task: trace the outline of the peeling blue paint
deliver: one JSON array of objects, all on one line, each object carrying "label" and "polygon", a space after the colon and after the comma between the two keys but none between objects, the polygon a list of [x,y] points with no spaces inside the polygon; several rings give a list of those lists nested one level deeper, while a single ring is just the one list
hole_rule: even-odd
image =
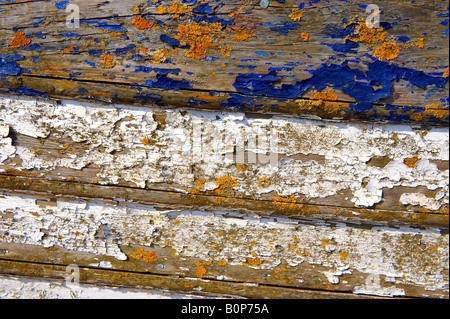
[{"label": "peeling blue paint", "polygon": [[145,84],[143,85],[154,88],[158,88],[168,90],[190,89],[192,89],[192,87],[190,83],[186,79],[178,80],[168,78],[166,74],[157,74],[156,77],[156,81],[152,80],[147,80]]},{"label": "peeling blue paint", "polygon": [[[342,91],[356,100],[361,103],[376,103],[382,99],[390,97],[393,85],[393,81],[405,80],[414,85],[421,88],[426,88],[427,86],[434,85],[439,88],[444,88],[449,79],[439,77],[435,77],[413,69],[399,67],[378,60],[368,65],[368,71],[364,72],[360,70],[350,68],[345,61],[340,65],[333,64],[325,65],[316,70],[311,78],[300,81],[293,85],[283,84],[280,87],[275,85],[280,82],[281,77],[277,75],[275,70],[271,71],[267,74],[239,74],[236,79],[233,85],[239,93],[254,95],[262,95],[274,97],[298,98],[310,88],[320,91],[324,90],[329,86]],[[356,105],[355,109],[367,108],[367,104]],[[374,86],[382,86],[378,89],[374,89]]]},{"label": "peeling blue paint", "polygon": [[160,36],[160,40],[163,42],[168,43],[170,46],[175,47],[183,47],[177,39],[173,38],[166,34],[161,34]]},{"label": "peeling blue paint", "polygon": [[17,54],[12,55],[8,54],[1,54],[0,52],[0,74],[3,75],[10,75],[14,76],[19,75],[24,71],[17,62],[18,61],[22,61],[26,59],[23,55]]},{"label": "peeling blue paint", "polygon": [[346,40],[346,42],[344,43],[331,44],[325,43],[321,43],[321,45],[326,45],[332,48],[332,50],[336,52],[351,53],[356,53],[358,52],[353,49],[359,48],[359,44],[350,40]]},{"label": "peeling blue paint", "polygon": [[68,4],[69,4],[69,1],[63,1],[55,3],[55,6],[60,10],[64,10],[66,9]]}]

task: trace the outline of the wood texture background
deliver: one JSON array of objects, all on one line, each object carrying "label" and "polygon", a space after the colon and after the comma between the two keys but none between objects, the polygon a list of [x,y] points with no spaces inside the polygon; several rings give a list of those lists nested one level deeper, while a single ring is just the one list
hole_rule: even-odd
[{"label": "wood texture background", "polygon": [[367,3],[356,1],[274,1],[264,10],[257,1],[69,1],[80,8],[80,28],[67,28],[68,1],[36,1],[0,1],[0,274],[62,280],[67,264],[80,266],[82,283],[171,290],[194,294],[281,298],[425,297],[448,298],[448,162],[448,1],[371,1],[381,7],[381,29],[366,29]]}]

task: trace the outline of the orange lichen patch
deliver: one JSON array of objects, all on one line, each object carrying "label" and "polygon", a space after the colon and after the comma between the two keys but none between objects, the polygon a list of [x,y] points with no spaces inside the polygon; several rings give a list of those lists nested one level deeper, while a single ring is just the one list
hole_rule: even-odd
[{"label": "orange lichen patch", "polygon": [[149,54],[148,53],[148,50],[147,49],[143,47],[144,48],[140,48],[141,53],[145,55]]},{"label": "orange lichen patch", "polygon": [[299,10],[299,9],[294,7],[291,14],[289,16],[290,19],[297,22],[301,20],[305,11],[306,10]]},{"label": "orange lichen patch", "polygon": [[304,42],[308,42],[309,40],[309,34],[306,32],[302,32],[301,35],[301,37]]},{"label": "orange lichen patch", "polygon": [[348,253],[346,252],[340,252],[340,257],[341,261],[343,261],[347,259],[348,257]]},{"label": "orange lichen patch", "polygon": [[189,193],[194,194],[200,194],[204,191],[204,187],[205,181],[204,179],[198,179],[194,181],[194,187],[192,191]]},{"label": "orange lichen patch", "polygon": [[279,209],[287,211],[290,211],[295,210],[303,206],[302,204],[297,202],[294,196],[292,195],[288,197],[283,197],[276,195],[274,197],[274,201],[271,203]]},{"label": "orange lichen patch", "polygon": [[255,33],[250,30],[246,28],[230,28],[229,31],[229,35],[231,36],[231,40],[240,42],[247,41],[251,37],[255,37]]},{"label": "orange lichen patch", "polygon": [[312,93],[310,98],[314,100],[319,100],[324,101],[322,100],[331,101],[335,101],[338,99],[336,95],[335,94],[334,90],[330,88],[326,91],[321,92],[315,91]]},{"label": "orange lichen patch", "polygon": [[196,276],[199,278],[203,278],[203,277],[206,273],[207,271],[205,267],[204,267],[200,261],[198,261],[194,264],[198,267],[196,271]]},{"label": "orange lichen patch", "polygon": [[327,246],[331,244],[331,241],[328,239],[323,239],[321,243],[321,246]]},{"label": "orange lichen patch", "polygon": [[27,46],[31,43],[31,39],[27,38],[24,32],[20,31],[16,33],[14,37],[9,44],[9,46],[16,48]]},{"label": "orange lichen patch", "polygon": [[419,38],[414,44],[418,47],[420,48],[424,48],[424,38]]},{"label": "orange lichen patch", "polygon": [[262,264],[262,261],[258,258],[246,258],[246,262],[242,264],[247,265],[248,265],[252,267],[257,267]]},{"label": "orange lichen patch", "polygon": [[447,68],[444,72],[442,76],[444,78],[450,77],[449,76],[449,67],[447,67]]},{"label": "orange lichen patch", "polygon": [[192,11],[192,7],[185,5],[185,4],[174,1],[173,1],[170,6],[169,8],[168,8],[163,5],[158,6],[156,12],[156,14],[173,14],[173,18],[177,18],[182,14],[184,14]]},{"label": "orange lichen patch", "polygon": [[228,264],[227,263],[225,260],[221,260],[216,263],[220,266],[224,266]]},{"label": "orange lichen patch", "polygon": [[140,140],[142,144],[146,145],[146,146],[150,145],[150,141],[149,141],[148,137],[144,137],[144,138]]},{"label": "orange lichen patch", "polygon": [[260,179],[259,177],[257,184],[258,182],[258,186],[265,188],[269,187],[271,183],[270,178],[265,177],[261,177]]},{"label": "orange lichen patch", "polygon": [[170,55],[174,55],[174,54],[178,53],[179,49],[177,48],[176,48],[172,50],[164,49],[160,49],[155,52],[152,56],[153,63],[157,64],[162,63],[166,61]]},{"label": "orange lichen patch", "polygon": [[153,262],[158,260],[154,251],[148,251],[143,248],[140,248],[138,249],[129,256],[137,260],[140,260],[146,262]]},{"label": "orange lichen patch", "polygon": [[238,186],[238,184],[236,180],[228,176],[222,176],[216,180],[216,185],[219,187],[213,191],[217,194],[222,195],[229,193],[233,188],[234,188]]},{"label": "orange lichen patch", "polygon": [[113,61],[113,57],[111,55],[107,54],[108,55],[102,55],[101,58],[103,60],[103,64],[102,67],[106,69],[112,68],[114,67],[116,63]]},{"label": "orange lichen patch", "polygon": [[231,51],[232,53],[233,47],[228,45],[224,47],[219,47],[219,51],[227,57],[230,57],[231,55]]},{"label": "orange lichen patch", "polygon": [[72,46],[68,46],[70,47],[67,47],[60,51],[62,52],[59,53],[64,54],[69,54],[74,51],[74,47]]},{"label": "orange lichen patch", "polygon": [[[127,35],[125,32],[120,32],[115,31],[111,32],[108,32],[108,36],[109,35],[114,38],[118,38],[125,37],[126,39]],[[106,43],[103,39],[101,43],[104,47],[106,44]]]},{"label": "orange lichen patch", "polygon": [[411,114],[410,117],[413,120],[418,122],[426,120],[431,117],[437,118],[439,119],[443,119],[449,116],[449,110],[441,109],[437,106],[435,104],[431,104],[424,107],[426,111]]},{"label": "orange lichen patch", "polygon": [[193,98],[198,99],[205,101],[215,101],[219,99],[219,97],[217,96],[211,95],[208,93],[196,93],[192,94],[192,96]]},{"label": "orange lichen patch", "polygon": [[133,19],[132,23],[136,28],[141,29],[148,29],[152,28],[155,23],[156,22],[152,22],[148,21],[141,16],[139,15]]},{"label": "orange lichen patch", "polygon": [[386,42],[381,45],[383,46],[373,48],[372,55],[379,59],[381,61],[386,60],[390,60],[394,59],[398,57],[401,49],[396,44]]},{"label": "orange lichen patch", "polygon": [[239,172],[245,171],[247,167],[245,164],[240,164],[236,166],[236,170]]},{"label": "orange lichen patch", "polygon": [[419,159],[416,155],[415,157],[409,158],[405,158],[404,161],[405,165],[407,165],[409,167],[414,168]]},{"label": "orange lichen patch", "polygon": [[217,46],[213,41],[212,36],[217,35],[222,29],[222,25],[219,23],[205,23],[199,24],[194,22],[191,24],[181,24],[177,29],[178,34],[174,37],[183,45],[187,45],[191,48],[187,51],[185,51],[185,56],[190,57],[196,59],[201,59],[206,57],[206,53],[208,49],[212,47]]},{"label": "orange lichen patch", "polygon": [[[346,37],[346,41],[348,39],[354,42],[362,42],[370,46],[371,46],[385,42],[387,33],[382,27],[378,28],[368,28],[365,22],[358,22],[360,23],[356,26],[354,34]],[[350,24],[355,22],[353,22],[346,24],[347,27]]]}]

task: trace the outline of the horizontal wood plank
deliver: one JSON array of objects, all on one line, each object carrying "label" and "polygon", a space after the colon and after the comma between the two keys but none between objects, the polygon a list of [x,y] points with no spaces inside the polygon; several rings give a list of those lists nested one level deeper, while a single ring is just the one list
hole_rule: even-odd
[{"label": "horizontal wood plank", "polygon": [[[0,39],[2,59],[0,70],[3,89],[10,92],[43,95],[54,94],[54,80],[69,80],[70,85],[58,88],[77,91],[80,97],[115,100],[117,94],[104,89],[108,84],[128,85],[126,96],[120,98],[128,104],[140,99],[146,100],[177,99],[177,91],[186,96],[188,101],[180,101],[183,106],[253,110],[262,109],[285,113],[287,104],[291,114],[309,114],[326,118],[360,119],[369,121],[416,122],[444,125],[448,122],[448,28],[445,24],[445,11],[447,7],[440,2],[416,1],[412,3],[391,0],[380,3],[382,25],[387,30],[367,31],[363,22],[368,15],[357,1],[335,1],[304,4],[288,1],[282,4],[275,1],[265,10],[257,4],[232,1],[212,1],[201,4],[175,6],[173,12],[187,12],[178,14],[162,13],[169,12],[172,1],[161,1],[156,4],[134,1],[125,3],[94,1],[74,1],[80,8],[80,28],[68,29],[66,25],[67,14],[63,8],[58,8],[57,1],[33,2],[3,6],[1,14],[3,31]],[[394,46],[401,52],[391,60],[380,59],[373,56],[383,44]],[[212,41],[210,46],[190,55],[198,38],[190,33],[196,28]],[[20,31],[27,37],[26,45],[15,47],[11,42]],[[184,46],[179,33],[179,26],[186,26],[189,38]],[[301,102],[294,106],[299,98],[319,102],[307,107]],[[96,82],[97,90],[89,90],[88,81]],[[229,96],[218,103],[216,97],[222,94]],[[219,29],[206,32],[213,26],[215,20]],[[308,34],[308,41],[302,41],[302,35]],[[39,81],[32,81],[29,76],[39,77]],[[58,97],[65,97],[64,92],[60,91]],[[140,94],[148,90],[151,94]]]},{"label": "horizontal wood plank", "polygon": [[[352,215],[351,211],[374,209],[398,216],[404,221],[414,219],[414,213],[431,214],[431,220],[445,220],[448,216],[448,130],[441,128],[425,129],[406,126],[347,124],[294,119],[281,117],[264,118],[258,115],[239,113],[228,113],[150,108],[137,108],[121,105],[114,106],[67,102],[59,104],[52,101],[29,98],[15,99],[4,97],[0,111],[0,122],[4,128],[3,149],[4,157],[0,168],[4,175],[30,177],[52,181],[69,181],[94,185],[113,185],[176,193],[177,198],[185,196],[194,204],[227,205],[238,208],[261,211],[266,210],[294,216],[305,211],[339,217],[344,209],[351,209],[344,215]],[[2,178],[5,188],[14,186]]]},{"label": "horizontal wood plank", "polygon": [[[123,202],[109,203],[96,199],[58,197],[54,202],[44,196],[15,194],[3,192],[0,202],[1,253],[2,274],[60,277],[67,264],[77,264],[81,269],[81,281],[85,283],[100,283],[124,286],[193,291],[201,287],[203,292],[225,294],[246,297],[276,297],[287,298],[344,297],[358,295],[448,298],[448,235],[433,228],[421,230],[405,227],[400,229],[386,227],[358,228],[336,225],[307,224],[289,219],[251,218],[225,211],[212,213],[172,208],[160,208]],[[47,269],[46,273],[32,273]]]}]

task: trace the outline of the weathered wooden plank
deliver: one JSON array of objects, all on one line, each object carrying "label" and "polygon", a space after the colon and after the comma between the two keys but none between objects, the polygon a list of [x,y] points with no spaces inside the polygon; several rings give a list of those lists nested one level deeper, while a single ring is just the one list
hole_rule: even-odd
[{"label": "weathered wooden plank", "polygon": [[[214,108],[214,99],[204,97],[199,91],[207,90],[214,96],[220,92],[228,94],[240,93],[250,97],[231,96],[220,104],[228,108],[261,108],[260,99],[267,98],[266,107],[278,111],[286,101],[292,105],[300,98],[346,102],[338,106],[331,104],[324,108],[322,102],[308,109],[309,113],[328,117],[359,118],[366,120],[388,119],[394,121],[448,123],[448,80],[445,75],[448,64],[448,46],[445,32],[445,7],[442,3],[421,1],[407,4],[400,1],[389,1],[389,7],[383,7],[382,24],[387,30],[368,31],[357,19],[368,15],[359,3],[351,1],[344,4],[340,2],[299,4],[305,11],[300,21],[293,21],[292,12],[297,12],[292,3],[279,4],[263,9],[258,6],[227,1],[188,6],[186,14],[157,14],[157,6],[170,7],[167,1],[149,5],[132,1],[119,9],[116,2],[104,4],[97,1],[79,1],[81,16],[80,29],[68,30],[65,23],[66,12],[55,5],[56,1],[48,1],[44,7],[39,2],[13,6],[5,12],[3,58],[4,74],[23,79],[26,74],[80,81],[102,81],[110,83],[133,85],[126,99],[129,103],[140,96],[139,90],[152,89],[179,90],[190,95],[191,104]],[[181,38],[178,28],[185,25],[190,30],[204,28],[205,38],[214,33],[211,48],[198,54],[210,57],[203,59],[192,55],[188,45],[178,48],[176,44]],[[401,54],[391,61],[379,61],[371,55],[383,42],[401,48]],[[28,45],[16,48],[8,44],[18,31],[12,29],[21,20],[21,31],[32,39]],[[246,28],[236,29],[231,23],[240,24],[251,21],[253,35],[242,42],[232,40],[233,36],[246,38]],[[48,93],[52,84],[43,88],[44,83],[51,83],[51,79],[41,79],[39,90],[42,94]],[[218,21],[222,27],[206,32],[213,24],[195,24],[204,21]],[[36,84],[19,86],[16,91],[34,89],[38,88]],[[159,53],[169,63],[154,63]],[[155,23],[146,29],[136,21]],[[325,91],[332,88],[332,93],[319,95],[313,91]],[[309,33],[309,41],[302,41],[302,33]],[[11,81],[5,81],[2,86],[11,89]],[[92,97],[105,98],[103,94],[91,93]],[[83,94],[86,87],[76,84]],[[174,96],[164,91],[165,98]],[[224,55],[219,51],[228,46]],[[415,22],[414,28],[410,27],[410,20]],[[354,19],[355,23],[345,26]],[[114,98],[113,94],[105,97]]]},{"label": "weathered wooden plank", "polygon": [[[72,284],[67,284],[59,278],[47,279],[43,278],[16,276],[6,275],[8,276],[0,276],[0,297],[2,300],[9,299],[100,299],[158,299],[158,301],[165,299],[193,299],[226,298],[220,295],[206,294],[201,296],[192,294],[170,292],[161,290],[151,289],[145,289],[127,288],[107,286],[80,284],[82,283]],[[15,268],[12,265],[9,271]],[[32,275],[37,275],[38,271]]]},{"label": "weathered wooden plank", "polygon": [[[0,119],[3,130],[1,171],[11,175],[20,175],[57,181],[76,181],[84,183],[135,187],[174,192],[195,198],[198,194],[208,196],[207,205],[225,203],[242,209],[246,200],[269,201],[264,207],[291,214],[308,210],[303,205],[327,206],[331,209],[310,209],[340,216],[343,208],[371,208],[379,211],[431,213],[448,218],[448,130],[444,128],[413,128],[406,126],[329,123],[280,117],[263,118],[242,113],[228,113],[150,108],[136,108],[120,105],[113,106],[65,102],[61,104],[46,100],[3,98],[0,110]],[[399,220],[410,220],[415,215],[406,215]],[[433,216],[434,221],[442,218]]]},{"label": "weathered wooden plank", "polygon": [[94,101],[104,103],[118,103],[142,106],[149,106],[155,104],[161,107],[171,108],[175,107],[199,109],[225,110],[275,115],[280,114],[308,118],[335,119],[374,122],[403,123],[412,118],[413,122],[437,126],[448,126],[449,111],[432,105],[424,110],[420,107],[395,107],[381,104],[373,105],[370,111],[365,112],[355,112],[349,107],[350,103],[346,102],[297,99],[271,98],[223,92],[210,94],[203,91],[181,90],[167,90],[131,85],[117,84],[100,81],[78,81],[48,78],[43,81],[41,77],[14,77],[6,76],[3,80],[7,90],[0,88],[0,92],[8,92],[16,94],[47,98],[65,99],[69,97],[80,101]]},{"label": "weathered wooden plank", "polygon": [[[375,296],[359,295],[319,291],[296,289],[285,287],[278,287],[228,282],[161,276],[154,274],[134,273],[97,269],[89,268],[81,268],[79,272],[83,274],[80,287],[70,288],[70,298],[84,298],[83,285],[96,285],[92,288],[100,291],[108,289],[102,285],[126,287],[122,291],[129,287],[144,287],[140,289],[153,289],[165,290],[170,289],[179,293],[169,293],[178,297],[183,291],[187,293],[184,297],[192,299],[211,296],[215,298],[227,298],[276,299],[371,299],[378,298]],[[0,272],[22,276],[26,278],[40,277],[51,278],[52,283],[57,285],[66,274],[66,266],[26,263],[26,268],[24,262],[4,261],[0,259]],[[51,288],[53,290],[43,290],[48,294],[41,296],[47,299],[59,290]],[[126,297],[137,298],[141,296],[132,295]],[[102,295],[93,295],[97,298],[102,298]],[[24,295],[19,289],[19,297]],[[115,294],[114,298],[121,298]],[[63,295],[58,297],[69,298]]]},{"label": "weathered wooden plank", "polygon": [[223,209],[246,215],[253,215],[290,218],[308,223],[320,222],[329,225],[341,223],[356,227],[388,226],[393,227],[407,226],[421,228],[425,226],[432,226],[448,232],[449,219],[448,214],[433,214],[425,212],[399,212],[388,210],[363,209],[323,205],[316,205],[300,204],[282,199],[274,200],[257,200],[213,195],[189,194],[164,190],[145,190],[127,187],[107,186],[73,182],[52,181],[26,177],[5,176],[0,174],[0,189],[19,194],[36,193],[49,195],[48,200],[53,201],[59,196],[77,196],[83,198],[102,198],[113,202],[120,201],[130,201],[138,203],[149,204],[162,208],[173,207],[184,209],[195,207],[208,210]]},{"label": "weathered wooden plank", "polygon": [[[308,289],[312,296],[328,297],[323,291],[384,296],[431,297],[448,298],[448,235],[434,228],[423,229],[378,227],[368,228],[357,228],[341,225],[329,226],[318,224],[313,225],[287,219],[244,217],[225,211],[212,213],[172,208],[158,209],[151,206],[121,202],[113,204],[102,201],[60,197],[50,202],[45,197],[33,195],[17,195],[4,193],[0,199],[0,216],[2,273],[15,275],[44,276],[32,273],[48,266],[45,276],[58,277],[68,264],[75,264],[82,268],[88,268],[85,283],[107,283],[120,286],[142,287],[143,273],[153,288],[192,291],[199,286],[206,292],[251,297],[259,296],[274,297],[308,297],[303,290]],[[19,260],[22,266],[15,266]]]}]

